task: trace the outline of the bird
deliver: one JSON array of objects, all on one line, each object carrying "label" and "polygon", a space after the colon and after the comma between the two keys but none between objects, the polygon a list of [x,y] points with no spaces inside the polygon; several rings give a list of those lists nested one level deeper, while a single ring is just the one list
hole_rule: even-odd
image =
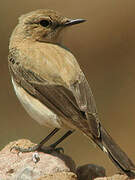
[{"label": "bird", "polygon": [[19,21],[10,38],[9,47],[8,64],[12,82],[16,95],[29,115],[41,125],[54,128],[52,132],[39,143],[35,146],[24,149],[17,147],[15,148],[22,152],[28,152],[41,149],[44,143],[46,142],[62,128],[68,131],[57,141],[51,145],[48,151],[54,148],[67,137],[75,131],[77,130],[83,134],[106,154],[118,169],[129,177],[135,177],[135,166],[122,149],[115,142],[102,125],[98,114],[95,101],[90,87],[88,82],[75,57],[69,48],[65,47],[63,43],[64,31],[72,26],[85,22],[85,19],[73,19],[62,15],[57,11],[46,9],[39,9],[25,14],[19,17]]}]

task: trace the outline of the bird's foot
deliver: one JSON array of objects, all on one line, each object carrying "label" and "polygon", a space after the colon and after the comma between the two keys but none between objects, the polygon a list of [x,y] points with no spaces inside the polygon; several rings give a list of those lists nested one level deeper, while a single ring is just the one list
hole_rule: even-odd
[{"label": "bird's foot", "polygon": [[39,151],[50,154],[53,152],[62,153],[60,152],[64,153],[64,149],[61,147],[59,147],[57,148],[52,145],[44,147],[40,147],[40,145],[34,145],[36,146],[26,148],[22,148],[18,146],[13,146],[10,150],[10,151],[14,150],[18,151],[18,153],[22,152],[23,153],[32,152]]},{"label": "bird's foot", "polygon": [[24,148],[17,146],[13,146],[10,150],[10,151],[14,150],[18,151],[18,154],[20,152],[25,153],[26,152],[30,152],[39,151],[39,149],[40,149],[38,145],[34,145],[36,146],[25,148]]}]

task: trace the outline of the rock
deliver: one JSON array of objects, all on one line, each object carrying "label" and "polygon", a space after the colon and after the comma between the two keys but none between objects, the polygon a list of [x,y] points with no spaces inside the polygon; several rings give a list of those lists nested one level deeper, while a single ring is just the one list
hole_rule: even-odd
[{"label": "rock", "polygon": [[27,148],[31,146],[35,145],[28,140],[22,139],[24,140],[20,140],[13,142],[9,143],[0,153],[0,180],[35,180],[40,179],[45,176],[46,180],[47,178],[47,174],[49,179],[51,175],[52,177],[59,176],[58,180],[64,180],[64,176],[66,180],[69,175],[69,179],[76,180],[76,175],[71,172],[75,172],[75,164],[73,160],[68,156],[62,153],[54,152],[50,154],[49,154],[42,152],[37,152],[19,153],[14,149],[10,152],[11,147],[16,146]]},{"label": "rock", "polygon": [[[120,174],[117,174],[110,177],[104,177],[104,178],[97,178],[93,180],[131,180],[130,178],[127,177],[126,175],[120,175]],[[133,179],[132,180],[133,180]]]},{"label": "rock", "polygon": [[78,177],[78,180],[92,180],[97,177],[105,177],[105,169],[102,167],[97,165],[91,164],[88,164],[78,167],[76,173]]},{"label": "rock", "polygon": [[[51,154],[49,154],[42,152],[37,152],[19,153],[14,149],[10,150],[14,146],[18,146],[23,148],[27,148],[36,145],[34,144],[28,140],[24,139],[22,139],[17,141],[9,143],[7,146],[0,151],[0,180],[129,180],[129,179],[126,175],[122,175],[118,174],[111,177],[104,177],[105,175],[105,170],[103,167],[96,165],[92,164],[88,164],[81,166],[76,169],[76,166],[74,161],[68,156],[62,153],[60,153],[56,151],[51,152]],[[96,178],[96,177],[100,177],[101,178]]]}]

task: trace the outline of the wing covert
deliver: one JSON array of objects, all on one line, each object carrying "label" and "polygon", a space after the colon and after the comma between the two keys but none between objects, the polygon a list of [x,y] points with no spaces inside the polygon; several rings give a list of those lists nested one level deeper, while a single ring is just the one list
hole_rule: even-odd
[{"label": "wing covert", "polygon": [[97,117],[97,112],[96,107],[92,93],[87,81],[83,73],[80,76],[73,84],[71,84],[69,88],[59,84],[53,83],[50,84],[49,82],[30,70],[24,68],[19,64],[14,63],[13,65],[11,61],[10,60],[9,65],[10,71],[13,77],[18,84],[22,87],[30,94],[35,97],[53,111],[64,118],[70,120],[72,124],[76,126],[80,129],[81,128],[86,130],[89,126],[89,129],[94,136],[99,137],[100,135],[98,128],[99,130],[99,123]]}]

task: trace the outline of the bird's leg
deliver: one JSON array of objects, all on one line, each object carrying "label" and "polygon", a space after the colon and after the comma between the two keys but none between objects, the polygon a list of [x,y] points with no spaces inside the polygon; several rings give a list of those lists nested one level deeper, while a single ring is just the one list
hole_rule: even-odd
[{"label": "bird's leg", "polygon": [[66,138],[74,132],[75,131],[68,130],[70,131],[68,131],[59,139],[54,143],[47,147],[42,148],[43,145],[55,134],[60,130],[57,128],[56,128],[46,137],[38,144],[32,147],[31,147],[24,149],[26,148],[21,148],[17,146],[13,146],[11,149],[11,150],[14,149],[18,151],[19,152],[33,152],[37,150],[38,151],[42,151],[46,153],[50,153],[54,151],[60,152],[60,151],[64,152],[63,148],[61,147],[57,148],[55,147],[59,144]]},{"label": "bird's leg", "polygon": [[55,147],[59,144],[70,135],[74,132],[74,130],[72,131],[70,130],[68,131],[59,139],[54,143],[49,146],[59,152],[60,151],[62,150],[64,153],[64,149],[60,147],[58,148]]},{"label": "bird's leg", "polygon": [[[42,145],[44,144],[44,140],[40,142],[39,146],[40,146],[40,150],[42,150],[43,152],[45,152],[45,153],[50,153],[56,151],[60,153],[61,151],[64,152],[64,149],[61,147],[56,148],[57,145],[60,144],[65,139],[74,132],[74,130],[72,131],[71,130],[68,131],[59,139],[56,142],[47,147],[45,147],[41,149]],[[41,146],[40,146],[41,143]],[[46,138],[45,139],[46,139]]]},{"label": "bird's leg", "polygon": [[41,149],[41,148],[53,135],[57,133],[60,129],[56,128],[46,137],[38,144],[38,148]]},{"label": "bird's leg", "polygon": [[[20,152],[33,152],[37,150],[41,150],[41,149],[44,144],[45,143],[55,134],[60,130],[57,128],[56,128],[46,137],[38,144],[32,147],[27,148],[25,149],[26,148],[21,148],[17,146],[13,146],[11,149],[11,150],[14,149]],[[53,148],[54,149],[53,147],[47,147],[46,152],[48,148],[48,151]]]}]

